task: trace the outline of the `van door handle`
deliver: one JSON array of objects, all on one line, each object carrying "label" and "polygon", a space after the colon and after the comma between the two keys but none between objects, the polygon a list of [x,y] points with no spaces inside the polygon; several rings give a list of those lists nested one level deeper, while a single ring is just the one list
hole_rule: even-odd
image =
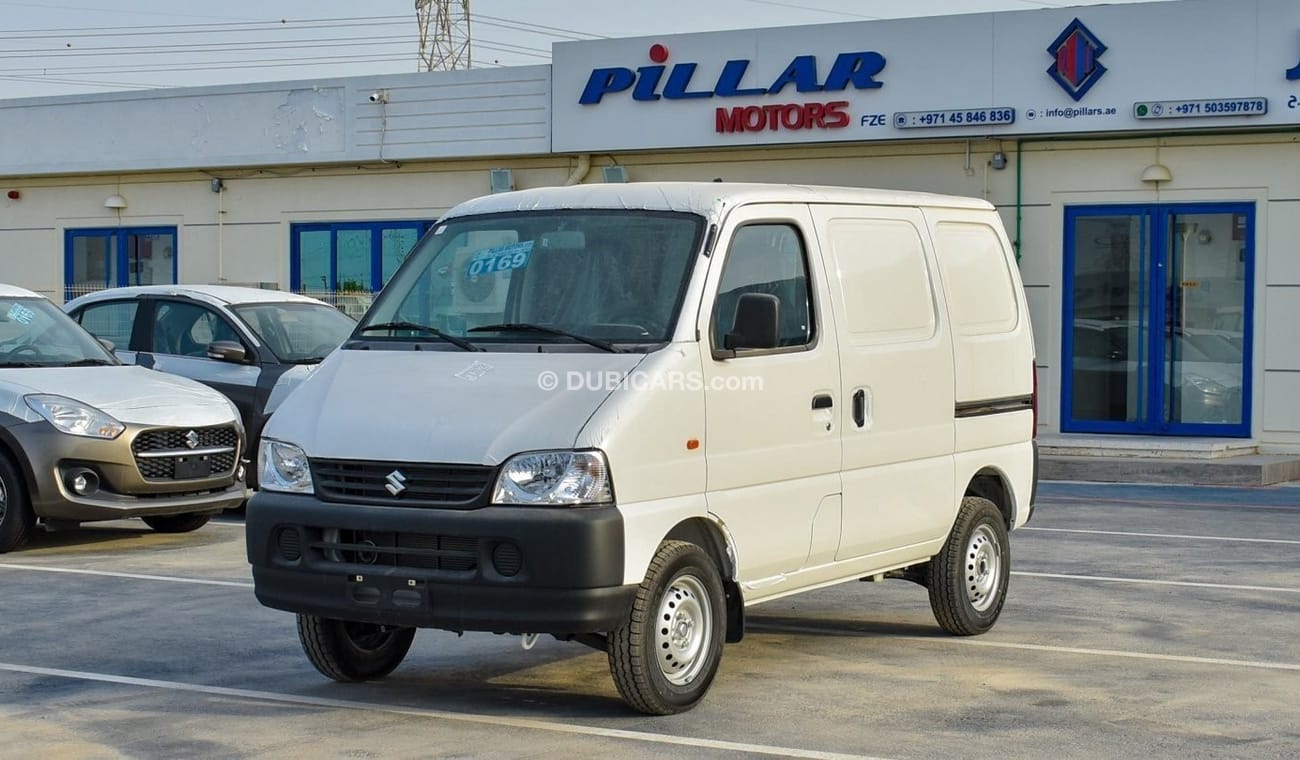
[{"label": "van door handle", "polygon": [[852,399],[852,414],[855,425],[860,428],[865,425],[865,419],[866,405],[865,390],[859,389],[854,392]]},{"label": "van door handle", "polygon": [[828,394],[820,394],[812,398],[812,409],[815,410],[829,409],[833,407],[833,398]]}]

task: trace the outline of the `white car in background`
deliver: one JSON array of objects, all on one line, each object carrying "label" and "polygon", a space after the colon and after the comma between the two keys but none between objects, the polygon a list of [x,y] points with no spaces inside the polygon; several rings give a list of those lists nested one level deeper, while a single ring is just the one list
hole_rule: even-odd
[{"label": "white car in background", "polygon": [[240,505],[247,496],[241,459],[245,450],[244,431],[234,404],[217,392],[191,380],[121,364],[108,349],[46,299],[31,291],[0,284],[0,554],[22,545],[39,519],[51,527],[71,527],[83,522],[139,517],[159,532],[187,532],[203,526],[212,514]]},{"label": "white car in background", "polygon": [[[351,333],[357,323],[339,309],[319,300],[287,292],[244,287],[211,285],[162,285],[109,289],[78,297],[63,308],[95,337],[113,342],[118,357],[125,362],[191,378],[221,391],[238,406],[249,441],[248,451],[255,452],[263,425],[275,406]],[[255,473],[250,471],[250,486],[256,486]]]}]

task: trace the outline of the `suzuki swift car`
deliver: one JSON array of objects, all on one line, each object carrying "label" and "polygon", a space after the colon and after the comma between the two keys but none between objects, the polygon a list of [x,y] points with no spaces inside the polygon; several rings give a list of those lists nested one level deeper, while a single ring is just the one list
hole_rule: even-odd
[{"label": "suzuki swift car", "polygon": [[243,479],[244,432],[236,407],[221,394],[194,381],[134,366],[123,366],[107,348],[46,299],[33,292],[0,284],[0,553],[22,545],[39,519],[50,527],[71,527],[83,522],[138,517],[159,532],[188,532],[203,526],[212,514],[241,505],[247,494]]},{"label": "suzuki swift car", "polygon": [[[338,308],[312,298],[291,293],[245,287],[214,285],[162,285],[109,289],[82,296],[65,305],[64,310],[95,337],[113,342],[119,360],[196,380],[224,393],[238,407],[249,441],[248,451],[255,452],[262,427],[273,408],[349,335],[357,323]],[[255,473],[250,473],[250,485],[255,486]]]}]

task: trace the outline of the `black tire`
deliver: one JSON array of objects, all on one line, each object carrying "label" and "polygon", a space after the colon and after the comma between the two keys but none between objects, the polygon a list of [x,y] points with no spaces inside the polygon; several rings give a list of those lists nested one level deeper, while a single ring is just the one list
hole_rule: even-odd
[{"label": "black tire", "polygon": [[940,627],[954,635],[965,636],[981,634],[991,629],[998,618],[1005,602],[1010,573],[1010,548],[1005,521],[997,507],[987,499],[969,496],[964,498],[952,530],[942,550],[930,560],[928,571],[928,588],[932,611]]},{"label": "black tire", "polygon": [[665,541],[656,553],[637,592],[628,621],[608,635],[608,659],[612,677],[623,700],[634,709],[650,715],[667,715],[687,711],[704,697],[720,665],[727,620],[724,589],[714,560],[698,546],[684,541]]},{"label": "black tire", "polygon": [[35,518],[22,476],[5,454],[0,453],[0,553],[6,553],[21,546],[26,542],[35,523]]},{"label": "black tire", "polygon": [[356,682],[381,678],[392,672],[403,660],[411,647],[416,629],[330,619],[300,614],[298,618],[298,633],[304,652],[317,670],[327,677],[340,682]]},{"label": "black tire", "polygon": [[180,515],[158,516],[147,516],[141,518],[150,528],[159,533],[183,533],[195,531],[205,525],[211,518],[211,514],[182,514]]}]

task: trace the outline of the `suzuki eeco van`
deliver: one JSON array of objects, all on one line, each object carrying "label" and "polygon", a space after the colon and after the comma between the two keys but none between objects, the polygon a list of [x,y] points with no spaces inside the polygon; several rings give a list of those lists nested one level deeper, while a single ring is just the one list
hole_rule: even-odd
[{"label": "suzuki eeco van", "polygon": [[273,414],[259,449],[260,484],[247,512],[247,551],[261,603],[297,614],[301,642],[314,667],[339,682],[381,678],[401,663],[417,628],[556,636],[605,651],[618,692],[632,708],[652,714],[680,713],[703,698],[719,666],[724,644],[741,640],[749,606],[841,582],[897,578],[923,585],[940,628],[959,636],[987,632],[1003,608],[1010,571],[1009,532],[1029,520],[1036,480],[1036,395],[1030,320],[1014,257],[994,207],[982,200],[857,189],[705,183],[634,183],[539,189],[473,199],[450,210],[415,248],[349,337]]}]

